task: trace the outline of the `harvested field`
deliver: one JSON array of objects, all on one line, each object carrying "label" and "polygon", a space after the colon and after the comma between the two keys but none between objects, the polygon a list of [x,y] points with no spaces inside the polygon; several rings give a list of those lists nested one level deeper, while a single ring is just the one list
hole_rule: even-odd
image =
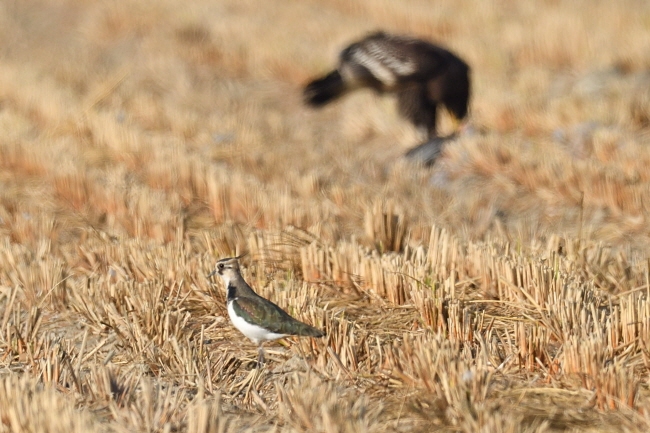
[{"label": "harvested field", "polygon": [[[262,2],[249,0],[141,1],[24,0],[0,2],[0,432],[500,432],[650,432],[650,91],[650,3],[641,0],[453,1],[321,0]],[[449,143],[432,169],[403,160],[403,153],[418,142],[415,129],[397,115],[393,98],[361,91],[317,112],[302,106],[301,85],[331,68],[341,47],[375,29],[412,34],[442,43],[466,59],[473,69],[472,125],[477,132]],[[268,365],[255,370],[256,348],[229,323],[222,283],[206,278],[217,259],[244,253],[243,274],[252,287],[299,319],[327,331],[324,339],[290,338],[266,345]],[[441,132],[450,132],[450,118],[442,117]]]}]

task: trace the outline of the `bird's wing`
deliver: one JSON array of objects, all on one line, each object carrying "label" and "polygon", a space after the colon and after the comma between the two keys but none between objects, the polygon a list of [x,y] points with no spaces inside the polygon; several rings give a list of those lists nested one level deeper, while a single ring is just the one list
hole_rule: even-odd
[{"label": "bird's wing", "polygon": [[399,82],[413,80],[426,80],[441,73],[446,68],[446,59],[441,49],[424,41],[409,38],[393,36],[382,33],[378,33],[370,36],[348,47],[342,54],[342,63],[348,62],[360,66],[371,74],[377,80],[387,87],[393,86]]},{"label": "bird's wing", "polygon": [[258,296],[252,297],[238,297],[233,300],[233,308],[237,314],[249,323],[256,323],[274,333],[290,335],[298,335],[319,337],[323,335],[321,331],[295,319],[288,314],[278,306],[270,301]]}]

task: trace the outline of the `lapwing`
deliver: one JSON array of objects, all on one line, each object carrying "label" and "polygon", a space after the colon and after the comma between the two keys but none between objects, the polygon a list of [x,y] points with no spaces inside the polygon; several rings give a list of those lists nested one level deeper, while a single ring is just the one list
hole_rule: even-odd
[{"label": "lapwing", "polygon": [[236,328],[258,346],[258,367],[264,363],[263,342],[291,336],[323,337],[324,333],[318,329],[295,319],[274,303],[260,296],[249,286],[241,275],[239,266],[238,257],[220,259],[216,264],[214,271],[210,273],[208,277],[218,274],[222,279],[227,291],[227,308],[230,319]]}]

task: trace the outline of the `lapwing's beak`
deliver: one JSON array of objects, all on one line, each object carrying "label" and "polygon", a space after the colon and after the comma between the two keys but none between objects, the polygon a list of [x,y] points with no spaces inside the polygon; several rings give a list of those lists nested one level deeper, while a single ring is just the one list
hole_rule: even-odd
[{"label": "lapwing's beak", "polygon": [[208,279],[213,276],[217,273],[217,270],[216,269],[214,270],[207,275],[207,277]]}]

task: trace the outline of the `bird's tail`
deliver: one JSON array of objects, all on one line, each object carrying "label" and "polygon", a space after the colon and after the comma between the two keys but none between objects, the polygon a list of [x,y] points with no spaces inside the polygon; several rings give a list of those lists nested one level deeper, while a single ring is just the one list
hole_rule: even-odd
[{"label": "bird's tail", "polygon": [[303,326],[298,330],[297,334],[301,336],[305,336],[319,338],[325,336],[324,332],[318,329],[307,324],[300,322]]},{"label": "bird's tail", "polygon": [[323,106],[344,93],[346,87],[342,77],[337,69],[321,78],[312,81],[305,87],[303,95],[305,103],[312,106],[317,107]]},{"label": "bird's tail", "polygon": [[308,332],[308,336],[314,337],[316,338],[320,338],[325,336],[325,333],[322,331],[316,328],[312,327],[311,326]]}]

